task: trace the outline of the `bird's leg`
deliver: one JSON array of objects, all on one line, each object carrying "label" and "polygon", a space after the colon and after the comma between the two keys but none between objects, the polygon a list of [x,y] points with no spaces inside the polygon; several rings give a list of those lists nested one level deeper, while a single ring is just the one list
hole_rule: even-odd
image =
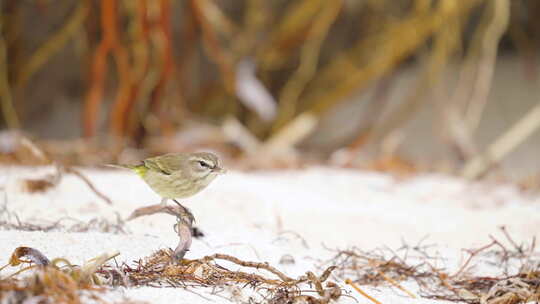
[{"label": "bird's leg", "polygon": [[162,207],[165,207],[167,203],[168,198],[167,200],[167,198],[162,198],[160,203]]},{"label": "bird's leg", "polygon": [[[182,216],[189,220],[192,224],[196,222],[194,215],[191,213],[190,209],[189,209],[181,204],[176,200],[172,200],[176,203],[180,210],[179,211],[181,212]],[[191,226],[191,233],[192,237],[196,238],[200,238],[205,236],[205,234],[199,228],[195,226]],[[178,233],[177,229],[175,231]]]}]

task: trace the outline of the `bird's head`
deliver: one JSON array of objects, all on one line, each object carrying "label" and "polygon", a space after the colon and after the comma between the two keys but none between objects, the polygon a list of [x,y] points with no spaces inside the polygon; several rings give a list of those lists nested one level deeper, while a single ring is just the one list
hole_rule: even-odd
[{"label": "bird's head", "polygon": [[210,176],[214,177],[217,175],[226,173],[226,170],[221,167],[219,160],[217,156],[211,153],[207,152],[199,152],[190,154],[188,158],[188,165],[191,170],[192,175],[198,177],[202,178],[207,176],[210,177]]}]

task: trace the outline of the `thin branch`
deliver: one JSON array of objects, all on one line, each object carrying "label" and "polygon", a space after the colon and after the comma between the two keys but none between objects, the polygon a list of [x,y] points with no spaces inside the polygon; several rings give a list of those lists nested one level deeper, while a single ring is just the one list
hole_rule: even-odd
[{"label": "thin branch", "polygon": [[223,254],[218,253],[204,258],[211,259],[219,259],[226,260],[232,262],[241,266],[254,268],[259,269],[264,269],[276,275],[282,280],[286,282],[293,281],[294,280],[281,272],[267,263],[251,262],[247,261],[243,261],[235,257],[229,255]]},{"label": "thin branch", "polygon": [[342,5],[342,0],[325,2],[314,19],[313,24],[306,38],[306,41],[301,49],[300,60],[300,65],[288,80],[283,89],[281,90],[279,100],[280,109],[277,121],[275,123],[274,130],[277,130],[290,120],[296,112],[298,100],[307,84],[315,75],[319,61],[319,58],[322,45],[326,38],[331,26],[339,15]]},{"label": "thin branch", "polygon": [[417,298],[417,296],[403,287],[397,282],[395,280],[384,274],[385,273],[377,269],[378,274],[382,277],[388,282],[392,285],[404,292],[412,298]]},{"label": "thin branch", "polygon": [[371,301],[376,304],[382,304],[381,302],[371,296],[366,293],[355,284],[350,279],[346,279],[345,282],[347,284],[354,288],[357,292]]},{"label": "thin branch", "polygon": [[11,92],[8,75],[8,60],[7,47],[6,43],[2,34],[3,30],[2,18],[0,18],[0,96],[2,108],[3,115],[8,127],[14,129],[20,128],[20,122],[15,109]]},{"label": "thin branch", "polygon": [[72,174],[76,176],[82,180],[95,194],[108,204],[112,206],[112,200],[108,197],[99,191],[87,177],[79,171],[71,167],[62,167],[61,171]]},{"label": "thin branch", "polygon": [[519,145],[527,138],[535,132],[540,126],[540,102],[534,108],[525,115],[498,138],[487,148],[485,152],[467,162],[462,169],[461,174],[466,178],[473,179],[478,177],[487,172],[494,164],[499,163],[502,159]]},{"label": "thin branch", "polygon": [[465,263],[462,265],[456,273],[450,276],[452,278],[454,278],[461,274],[466,268],[469,265],[473,258],[481,252],[497,244],[495,243],[497,242],[493,241],[492,242],[484,246],[473,251],[469,252],[469,256]]},{"label": "thin branch", "polygon": [[479,59],[478,68],[475,81],[473,84],[473,90],[469,107],[467,110],[465,119],[471,134],[477,128],[484,108],[487,102],[488,93],[489,93],[493,76],[499,41],[506,30],[508,26],[510,17],[510,0],[495,0],[487,2],[492,12],[492,18],[487,26],[481,42],[481,55]]}]

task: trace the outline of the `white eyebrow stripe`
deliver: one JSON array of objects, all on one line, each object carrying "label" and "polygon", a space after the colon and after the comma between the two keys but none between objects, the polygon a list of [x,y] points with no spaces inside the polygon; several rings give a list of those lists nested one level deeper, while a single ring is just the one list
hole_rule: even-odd
[{"label": "white eyebrow stripe", "polygon": [[216,166],[212,160],[205,159],[201,158],[197,158],[194,160],[205,163],[205,164],[209,166],[207,167],[213,168],[217,167]]}]

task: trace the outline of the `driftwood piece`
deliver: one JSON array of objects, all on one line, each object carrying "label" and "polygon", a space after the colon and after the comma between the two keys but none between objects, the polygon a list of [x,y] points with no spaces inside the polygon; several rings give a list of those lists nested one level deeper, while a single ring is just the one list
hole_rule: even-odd
[{"label": "driftwood piece", "polygon": [[191,246],[193,235],[193,223],[195,219],[192,213],[185,207],[175,200],[176,205],[166,205],[166,200],[165,199],[159,204],[152,205],[145,207],[139,208],[133,211],[131,215],[127,219],[128,221],[140,217],[160,213],[164,213],[176,216],[177,222],[174,227],[179,237],[179,243],[172,256],[175,262],[180,262],[183,258]]}]

